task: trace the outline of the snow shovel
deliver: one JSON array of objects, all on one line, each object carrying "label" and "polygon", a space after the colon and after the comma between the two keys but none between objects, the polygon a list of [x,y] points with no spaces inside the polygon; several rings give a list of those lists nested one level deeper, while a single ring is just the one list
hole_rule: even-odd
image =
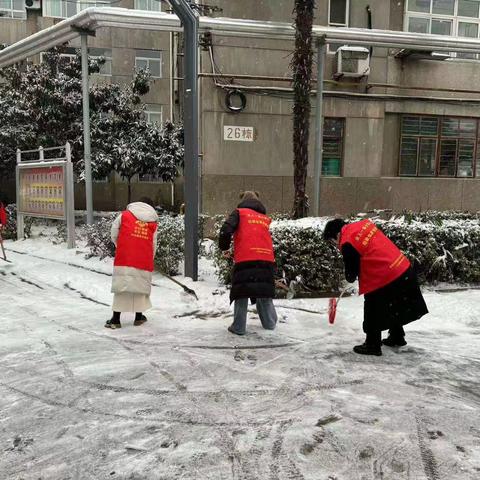
[{"label": "snow shovel", "polygon": [[329,301],[328,315],[329,321],[330,324],[334,324],[336,316],[337,307],[342,297],[346,292],[348,287],[347,287],[343,289],[338,298],[330,298]]},{"label": "snow shovel", "polygon": [[198,297],[195,291],[178,281],[173,278],[167,274],[163,272],[159,272],[161,275],[170,280],[174,283],[181,287],[187,294],[191,295],[197,299],[198,301]]}]

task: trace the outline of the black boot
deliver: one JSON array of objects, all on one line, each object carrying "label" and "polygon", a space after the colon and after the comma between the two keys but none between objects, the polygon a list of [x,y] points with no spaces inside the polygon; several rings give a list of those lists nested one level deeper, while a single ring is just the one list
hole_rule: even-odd
[{"label": "black boot", "polygon": [[383,345],[391,347],[401,347],[407,345],[407,343],[404,337],[394,337],[390,334],[386,339],[382,340]]},{"label": "black boot", "polygon": [[134,322],[134,326],[139,326],[143,324],[147,321],[147,318],[141,313],[136,313],[135,319]]},{"label": "black boot", "polygon": [[364,344],[355,346],[353,349],[354,352],[358,354],[367,355],[382,356],[382,352],[381,347],[380,345],[373,345],[365,343]]},{"label": "black boot", "polygon": [[353,349],[355,353],[365,355],[369,355],[380,356],[382,355],[381,346],[381,331],[374,331],[366,334],[366,340],[364,344],[355,346]]},{"label": "black boot", "polygon": [[112,318],[105,323],[105,328],[116,329],[121,328],[120,317],[120,312],[113,312],[113,314]]},{"label": "black boot", "polygon": [[382,343],[387,346],[392,347],[401,347],[407,345],[407,343],[405,340],[405,332],[402,326],[393,327],[389,330],[389,334],[388,338],[383,340]]}]

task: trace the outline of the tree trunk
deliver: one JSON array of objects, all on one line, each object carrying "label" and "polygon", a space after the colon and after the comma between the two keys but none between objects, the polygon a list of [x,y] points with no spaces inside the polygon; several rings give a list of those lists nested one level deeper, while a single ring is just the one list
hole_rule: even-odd
[{"label": "tree trunk", "polygon": [[315,4],[315,0],[295,0],[295,26],[296,30],[295,45],[295,50],[291,65],[293,72],[294,102],[293,111],[294,185],[294,201],[293,214],[294,218],[302,218],[308,214],[308,197],[306,193],[306,185],[308,161],[308,155],[310,120],[311,105],[310,101],[312,77],[313,51],[312,46],[312,30]]},{"label": "tree trunk", "polygon": [[127,179],[128,185],[128,198],[127,196],[128,204],[132,203],[131,202],[131,178],[129,178]]}]

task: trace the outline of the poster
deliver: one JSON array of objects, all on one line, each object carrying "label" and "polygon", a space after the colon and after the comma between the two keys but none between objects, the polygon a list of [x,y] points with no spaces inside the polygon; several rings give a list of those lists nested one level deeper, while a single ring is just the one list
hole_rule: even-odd
[{"label": "poster", "polygon": [[56,218],[61,219],[65,219],[65,192],[64,169],[61,165],[60,166],[44,167],[20,168],[19,173],[19,212],[28,215]]}]

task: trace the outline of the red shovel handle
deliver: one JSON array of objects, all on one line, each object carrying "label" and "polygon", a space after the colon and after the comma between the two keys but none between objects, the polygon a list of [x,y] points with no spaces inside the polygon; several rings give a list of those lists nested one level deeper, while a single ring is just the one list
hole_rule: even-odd
[{"label": "red shovel handle", "polygon": [[334,324],[336,315],[337,305],[337,299],[335,298],[330,298],[329,301],[329,307],[328,312],[329,322],[330,324]]}]

